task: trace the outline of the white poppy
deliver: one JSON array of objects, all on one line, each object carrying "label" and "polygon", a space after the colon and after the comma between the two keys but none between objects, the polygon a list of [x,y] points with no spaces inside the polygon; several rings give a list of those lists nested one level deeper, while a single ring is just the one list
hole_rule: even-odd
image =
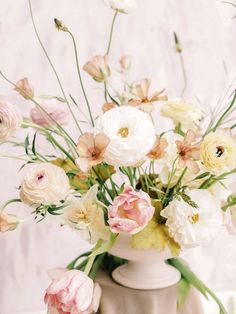
[{"label": "white poppy", "polygon": [[186,193],[198,206],[197,208],[192,207],[181,198],[180,200],[175,199],[169,203],[170,204],[161,211],[161,216],[167,218],[166,224],[169,228],[170,234],[179,245],[183,248],[188,248],[197,246],[202,244],[213,237],[219,231],[223,224],[223,216],[220,205],[220,201],[214,198],[209,191],[196,189]]}]

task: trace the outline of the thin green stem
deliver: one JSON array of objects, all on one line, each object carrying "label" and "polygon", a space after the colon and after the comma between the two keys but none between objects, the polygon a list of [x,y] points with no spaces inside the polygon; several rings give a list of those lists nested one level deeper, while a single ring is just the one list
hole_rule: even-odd
[{"label": "thin green stem", "polygon": [[77,120],[69,104],[69,102],[67,98],[60,79],[55,67],[51,60],[51,59],[48,54],[46,49],[43,44],[38,32],[35,22],[34,18],[33,13],[32,7],[31,0],[28,0],[30,12],[30,14],[33,26],[36,36],[43,51],[54,73],[58,82],[60,88],[69,110],[78,128],[82,135],[82,132]]},{"label": "thin green stem", "polygon": [[218,128],[225,118],[230,112],[230,111],[234,105],[236,100],[236,91],[234,91],[234,95],[232,100],[230,104],[223,114],[221,116],[216,123],[216,125],[209,131],[214,131]]},{"label": "thin green stem", "polygon": [[[30,97],[28,97],[36,106],[48,119],[51,123],[51,121],[57,126],[58,130],[62,132],[61,136],[65,139],[65,141],[70,143],[71,144],[73,149],[75,152],[76,154],[76,144],[70,136],[63,127],[60,126],[55,119],[48,114],[45,110],[34,98]],[[0,71],[0,74],[6,81],[19,90],[24,94],[25,94],[24,90],[19,88],[16,84],[11,81]],[[65,135],[63,137],[62,133],[63,134]]]},{"label": "thin green stem", "polygon": [[179,53],[181,66],[183,77],[184,85],[181,93],[181,97],[183,97],[187,87],[187,76],[186,72],[185,65],[182,53],[181,52]]},{"label": "thin green stem", "polygon": [[117,11],[116,11],[113,17],[111,26],[109,38],[108,45],[106,52],[107,56],[109,54],[111,46],[113,33],[115,21],[117,16],[119,12]]},{"label": "thin green stem", "polygon": [[72,33],[68,30],[68,32],[72,39],[75,53],[76,63],[77,71],[81,87],[83,93],[87,106],[89,114],[91,120],[92,126],[94,126],[94,122],[90,106],[85,90],[81,74],[79,63],[78,52],[76,44],[75,39]]},{"label": "thin green stem", "polygon": [[107,93],[107,84],[105,80],[104,83],[104,94],[105,102],[108,102]]}]

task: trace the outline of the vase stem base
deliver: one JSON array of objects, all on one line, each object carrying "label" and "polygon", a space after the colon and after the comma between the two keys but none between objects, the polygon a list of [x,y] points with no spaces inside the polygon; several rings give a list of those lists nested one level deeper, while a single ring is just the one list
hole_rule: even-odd
[{"label": "vase stem base", "polygon": [[179,281],[181,276],[178,270],[172,266],[167,264],[163,259],[163,261],[145,262],[134,261],[130,261],[126,264],[120,266],[113,271],[112,276],[113,280],[122,285],[129,288],[143,290],[149,290],[165,288],[171,286],[175,284]]}]

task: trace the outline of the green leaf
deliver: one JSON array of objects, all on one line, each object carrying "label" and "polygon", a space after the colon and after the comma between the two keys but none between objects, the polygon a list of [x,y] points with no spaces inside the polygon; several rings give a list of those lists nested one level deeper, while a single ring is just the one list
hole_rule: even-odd
[{"label": "green leaf", "polygon": [[158,224],[153,218],[144,229],[138,233],[132,236],[132,240],[131,245],[133,248],[140,249],[148,249],[153,248],[158,250],[161,251],[165,249],[167,245],[168,246],[173,256],[177,256],[180,252],[180,248],[178,244],[169,236],[168,228],[163,224]]},{"label": "green leaf", "polygon": [[179,282],[178,281],[177,292],[177,309],[179,310],[182,305],[183,305],[187,298],[190,290],[190,284],[183,276]]},{"label": "green leaf", "polygon": [[24,142],[24,146],[26,155],[29,155],[28,149],[29,147],[29,143],[30,145],[29,140],[29,135],[27,135]]},{"label": "green leaf", "polygon": [[36,138],[37,132],[35,132],[32,143],[32,151],[35,156],[37,156],[36,151],[35,145],[36,143]]},{"label": "green leaf", "polygon": [[190,268],[179,259],[177,259],[173,258],[168,260],[168,263],[173,266],[181,272],[182,277],[198,290],[208,301],[208,294],[213,298],[219,307],[219,313],[222,314],[227,314],[227,312],[223,304],[222,303],[214,293],[189,269]]},{"label": "green leaf", "polygon": [[178,192],[177,195],[181,196],[181,197],[183,200],[185,202],[189,205],[194,208],[198,208],[198,206],[190,197],[190,196],[182,192]]},{"label": "green leaf", "polygon": [[210,173],[209,172],[205,172],[201,174],[194,178],[194,180],[198,180],[206,177],[210,175]]}]

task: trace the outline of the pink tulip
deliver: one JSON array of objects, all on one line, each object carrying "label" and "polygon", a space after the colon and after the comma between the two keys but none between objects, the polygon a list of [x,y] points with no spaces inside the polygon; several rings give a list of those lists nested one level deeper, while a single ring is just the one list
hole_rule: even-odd
[{"label": "pink tulip", "polygon": [[154,212],[154,208],[151,204],[151,200],[148,194],[142,191],[136,192],[132,187],[128,186],[124,190],[121,194],[114,199],[113,204],[108,207],[108,222],[110,226],[112,232],[118,233],[121,232],[125,232],[130,234],[134,234],[142,230],[148,223],[152,219]]},{"label": "pink tulip", "polygon": [[57,100],[56,98],[50,98],[52,99],[47,99],[43,101],[40,105],[41,105],[42,109],[36,107],[31,110],[31,118],[34,123],[39,125],[45,127],[52,125],[54,125],[57,123],[61,125],[66,124],[69,122],[69,117],[70,113],[67,104]]},{"label": "pink tulip", "polygon": [[50,274],[53,280],[49,287],[47,288],[45,296],[45,302],[48,306],[48,312],[57,314],[90,314],[94,313],[98,310],[101,294],[101,290],[100,286],[96,283],[83,272],[78,270],[55,269]]},{"label": "pink tulip", "polygon": [[4,212],[1,212],[0,215],[0,232],[2,232],[11,231],[16,229],[19,223],[19,222],[18,218],[14,215],[8,214]]}]

